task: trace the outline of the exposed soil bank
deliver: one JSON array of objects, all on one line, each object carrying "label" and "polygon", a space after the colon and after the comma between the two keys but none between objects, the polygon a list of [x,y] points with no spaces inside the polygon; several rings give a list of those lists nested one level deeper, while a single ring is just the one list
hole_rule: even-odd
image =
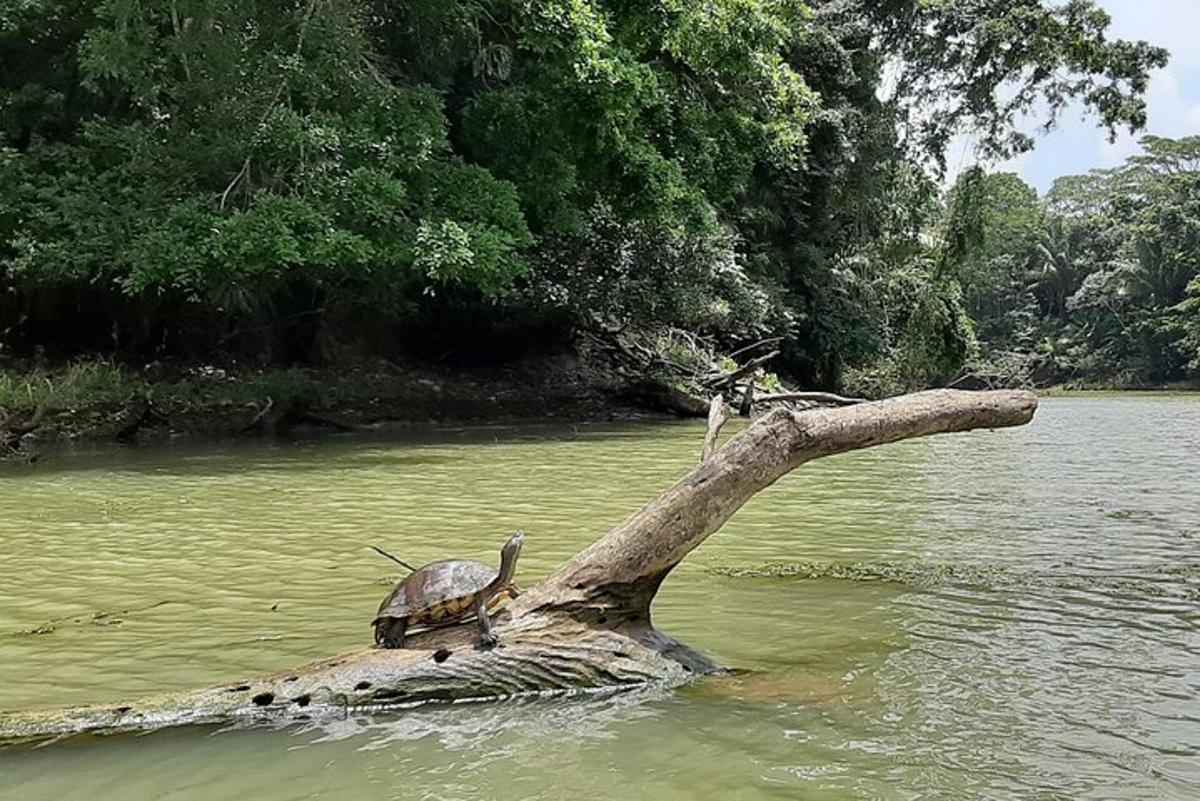
[{"label": "exposed soil bank", "polygon": [[662,395],[671,389],[633,371],[600,358],[568,354],[485,368],[445,368],[393,364],[381,361],[343,366],[264,371],[231,365],[156,364],[140,370],[103,363],[46,369],[0,365],[0,381],[7,381],[7,395],[0,393],[0,423],[8,416],[10,427],[20,426],[44,407],[38,427],[21,441],[26,451],[42,442],[118,440],[123,441],[281,434],[309,430],[351,430],[437,423],[518,420],[608,420],[673,414]]}]

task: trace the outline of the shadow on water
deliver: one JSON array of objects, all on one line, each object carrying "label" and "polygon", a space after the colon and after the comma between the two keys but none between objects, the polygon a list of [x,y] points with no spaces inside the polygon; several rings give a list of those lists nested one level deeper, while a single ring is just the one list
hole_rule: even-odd
[{"label": "shadow on water", "polygon": [[666,429],[700,441],[704,424],[689,420],[649,419],[618,422],[542,423],[440,427],[406,426],[370,431],[272,437],[232,436],[225,439],[160,441],[129,445],[110,443],[58,443],[37,446],[37,459],[31,463],[0,460],[0,479],[103,471],[113,471],[156,474],[167,470],[178,476],[212,476],[243,472],[249,468],[295,473],[326,470],[331,463],[340,469],[387,467],[405,468],[444,464],[473,457],[460,453],[437,452],[439,448],[478,448],[559,443],[596,443],[661,436]]}]

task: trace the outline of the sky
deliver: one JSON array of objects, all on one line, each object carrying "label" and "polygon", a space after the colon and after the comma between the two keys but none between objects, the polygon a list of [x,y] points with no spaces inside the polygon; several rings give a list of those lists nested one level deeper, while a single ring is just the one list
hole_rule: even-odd
[{"label": "sky", "polygon": [[[1118,165],[1131,155],[1139,152],[1138,139],[1146,134],[1170,137],[1200,135],[1200,0],[1096,0],[1112,17],[1109,38],[1142,39],[1171,50],[1171,61],[1165,68],[1154,72],[1147,95],[1148,125],[1142,133],[1131,135],[1123,132],[1114,143],[1109,143],[1107,131],[1097,127],[1095,118],[1083,118],[1081,106],[1065,110],[1056,130],[1039,136],[1034,150],[1007,162],[988,166],[997,171],[1015,172],[1043,193],[1050,188],[1055,178]],[[951,173],[957,173],[974,162],[969,139],[963,138],[954,144],[947,156]]]}]

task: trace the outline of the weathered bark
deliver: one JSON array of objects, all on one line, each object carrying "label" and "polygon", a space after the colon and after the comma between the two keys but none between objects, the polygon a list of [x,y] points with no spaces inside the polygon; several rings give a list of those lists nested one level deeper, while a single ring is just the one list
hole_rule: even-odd
[{"label": "weathered bark", "polygon": [[798,412],[780,408],[758,419],[673,486],[513,602],[496,620],[501,647],[490,651],[478,650],[475,624],[414,634],[400,650],[364,649],[290,671],[128,705],[0,716],[0,739],[65,735],[85,731],[131,731],[183,724],[260,718],[310,717],[439,701],[492,698],[526,693],[616,688],[651,682],[680,683],[695,675],[721,671],[721,666],[652,628],[649,608],[660,583],[682,559],[722,525],[749,498],[800,465],[815,458],[936,433],[1020,425],[1030,420],[1038,404],[1032,393],[1012,391],[978,393],[940,390],[840,408]]}]

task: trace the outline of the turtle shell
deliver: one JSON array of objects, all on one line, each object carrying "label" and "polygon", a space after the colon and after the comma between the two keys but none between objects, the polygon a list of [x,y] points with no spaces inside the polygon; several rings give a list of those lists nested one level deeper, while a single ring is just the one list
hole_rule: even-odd
[{"label": "turtle shell", "polygon": [[454,622],[473,615],[476,595],[497,577],[498,569],[472,560],[445,560],[426,565],[416,570],[399,583],[381,604],[375,620],[405,618],[413,625],[425,624],[430,625]]}]

